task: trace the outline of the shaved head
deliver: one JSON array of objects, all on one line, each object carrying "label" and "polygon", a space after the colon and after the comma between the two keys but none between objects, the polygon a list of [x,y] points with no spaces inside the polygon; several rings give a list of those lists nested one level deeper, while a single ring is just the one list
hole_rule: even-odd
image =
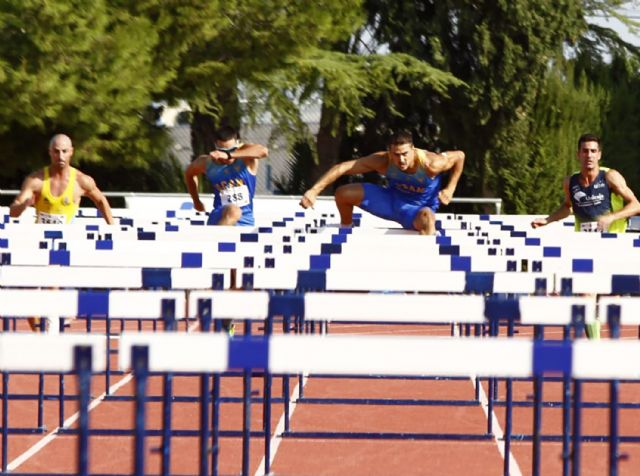
[{"label": "shaved head", "polygon": [[51,166],[57,169],[63,169],[69,166],[74,151],[71,140],[67,135],[61,134],[56,134],[50,140],[48,152],[51,159]]},{"label": "shaved head", "polygon": [[49,149],[51,149],[55,146],[62,146],[65,148],[71,148],[72,144],[71,140],[67,135],[63,134],[55,134],[50,140],[49,145]]}]

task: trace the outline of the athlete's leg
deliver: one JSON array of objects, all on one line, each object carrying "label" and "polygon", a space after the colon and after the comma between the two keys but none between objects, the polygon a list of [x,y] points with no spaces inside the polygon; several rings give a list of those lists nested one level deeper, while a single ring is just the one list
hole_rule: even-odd
[{"label": "athlete's leg", "polygon": [[221,217],[217,224],[218,225],[225,225],[230,226],[234,225],[239,221],[242,216],[242,209],[236,205],[230,204],[223,207]]},{"label": "athlete's leg", "polygon": [[364,190],[362,184],[357,183],[353,184],[349,184],[341,186],[335,191],[335,200],[341,219],[341,225],[352,225],[353,219],[353,207],[360,205],[364,197]]},{"label": "athlete's leg", "polygon": [[434,212],[428,207],[422,207],[418,212],[413,222],[414,229],[416,229],[420,234],[425,235],[434,235],[436,231],[435,226],[435,221],[436,221]]}]

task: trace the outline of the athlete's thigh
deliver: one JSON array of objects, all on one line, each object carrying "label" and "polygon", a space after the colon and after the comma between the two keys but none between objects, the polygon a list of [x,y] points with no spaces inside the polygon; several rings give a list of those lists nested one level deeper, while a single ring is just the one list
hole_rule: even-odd
[{"label": "athlete's thigh", "polygon": [[359,206],[361,208],[376,216],[386,219],[396,221],[393,208],[394,197],[392,191],[374,184],[367,183],[363,183],[364,197]]},{"label": "athlete's thigh", "polygon": [[209,214],[207,222],[207,225],[217,225],[220,220],[221,220],[223,211],[223,207],[219,207],[219,208],[212,210]]},{"label": "athlete's thigh", "polygon": [[414,222],[421,209],[426,206],[404,201],[400,198],[396,198],[394,209],[395,220],[399,223],[406,229],[415,230]]}]

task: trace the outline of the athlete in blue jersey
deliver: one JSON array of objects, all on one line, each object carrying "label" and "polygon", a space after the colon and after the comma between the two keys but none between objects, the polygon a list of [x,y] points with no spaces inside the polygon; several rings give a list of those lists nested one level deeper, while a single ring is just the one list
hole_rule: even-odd
[{"label": "athlete in blue jersey", "polygon": [[[360,174],[375,171],[387,177],[388,183],[387,187],[366,183],[357,183],[341,186],[336,190],[335,198],[343,226],[351,226],[353,207],[357,206],[379,217],[398,222],[406,229],[416,230],[421,234],[430,235],[435,233],[435,212],[441,203],[448,204],[452,198],[463,169],[465,154],[461,151],[451,151],[438,154],[413,147],[411,132],[402,131],[392,135],[387,151],[380,151],[358,159],[340,163],[332,167],[303,195],[300,204],[303,208],[313,207],[317,196],[325,188],[343,175]],[[441,173],[451,171],[449,181],[445,187],[441,188]]]},{"label": "athlete in blue jersey", "polygon": [[560,207],[546,218],[539,218],[532,221],[531,226],[536,228],[567,217],[573,212],[575,216],[576,231],[598,231],[625,232],[627,224],[627,218],[640,213],[640,204],[632,190],[628,187],[624,178],[618,171],[601,167],[599,163],[602,154],[599,136],[592,134],[584,134],[579,138],[577,156],[580,163],[580,171],[572,176],[565,177],[563,182],[564,200]]},{"label": "athlete in blue jersey", "polygon": [[198,176],[204,174],[209,180],[213,187],[214,199],[213,208],[209,215],[207,225],[254,225],[253,204],[259,160],[267,156],[268,152],[267,148],[259,144],[242,144],[239,140],[237,131],[231,127],[225,126],[216,131],[215,150],[206,155],[201,155],[190,164],[185,171],[185,183],[192,198],[195,210],[205,211],[205,207],[200,200],[198,189]]}]

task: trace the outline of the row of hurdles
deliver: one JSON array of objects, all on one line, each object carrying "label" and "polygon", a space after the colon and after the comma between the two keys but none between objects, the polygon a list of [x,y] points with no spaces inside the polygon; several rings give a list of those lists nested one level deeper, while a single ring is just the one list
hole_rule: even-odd
[{"label": "row of hurdles", "polygon": [[[200,426],[193,435],[198,438],[200,474],[217,474],[219,439],[222,435],[219,426],[220,399],[218,375],[226,371],[263,372],[266,380],[264,402],[265,472],[269,472],[271,392],[271,376],[289,374],[401,375],[405,377],[431,375],[458,377],[492,376],[505,379],[507,392],[504,446],[507,455],[512,440],[511,423],[513,403],[512,379],[533,378],[535,384],[532,474],[540,474],[542,386],[544,376],[550,372],[561,376],[567,385],[573,381],[573,400],[565,402],[563,409],[567,416],[562,435],[566,467],[574,474],[580,474],[581,422],[581,381],[587,379],[606,379],[610,381],[611,401],[609,408],[610,431],[608,437],[610,474],[616,474],[619,456],[618,388],[620,379],[639,379],[640,341],[594,341],[584,340],[552,342],[542,340],[502,338],[454,338],[436,337],[279,335],[230,338],[222,333],[135,333],[121,335],[118,360],[122,370],[132,370],[136,381],[134,437],[135,461],[134,474],[145,474],[146,439],[153,434],[161,435],[162,474],[171,474],[171,438],[177,434],[171,427],[173,375],[189,373],[200,377]],[[3,372],[3,471],[7,472],[6,457],[9,444],[7,422],[9,372],[74,372],[78,374],[79,425],[77,430],[66,429],[79,435],[77,474],[88,475],[90,436],[97,433],[90,428],[89,413],[91,375],[105,371],[106,365],[104,341],[95,335],[77,334],[49,335],[6,333],[0,336],[0,368]],[[163,419],[161,429],[149,429],[146,424],[147,386],[150,375],[163,375]],[[250,420],[251,390],[245,388],[242,436],[243,442],[242,474],[249,474],[249,453],[252,434]],[[21,354],[19,349],[40,348],[38,353]],[[443,438],[443,435],[412,435],[417,438]],[[491,439],[492,434],[476,434],[475,439]],[[509,474],[509,458],[505,458],[504,474]],[[397,356],[391,362],[387,355]],[[395,435],[381,435],[389,439]]]},{"label": "row of hurdles", "polygon": [[[612,453],[611,468],[617,467],[619,441],[638,441],[639,437],[619,436],[617,426],[618,404],[613,392],[608,406],[612,423],[609,435],[582,435],[580,428],[580,379],[612,379],[611,388],[617,393],[617,379],[636,380],[640,378],[640,368],[635,357],[640,350],[638,341],[570,341],[571,330],[580,337],[585,323],[594,317],[594,299],[586,297],[523,296],[515,300],[481,296],[429,295],[307,293],[303,295],[281,295],[264,292],[213,291],[190,295],[188,304],[173,292],[137,291],[101,293],[64,290],[0,290],[1,313],[18,318],[44,311],[95,318],[162,319],[163,329],[176,331],[178,320],[192,316],[198,319],[204,332],[211,328],[211,319],[257,320],[265,324],[266,336],[253,336],[250,324],[243,335],[230,340],[224,333],[166,332],[161,333],[123,332],[119,340],[119,356],[121,369],[131,369],[130,359],[122,352],[132,342],[156,345],[151,371],[174,373],[244,371],[243,432],[220,433],[206,426],[188,434],[207,439],[211,432],[224,436],[241,436],[243,440],[243,474],[247,474],[251,436],[264,436],[266,469],[268,473],[272,375],[288,373],[368,375],[504,377],[507,386],[506,411],[509,416],[514,404],[510,389],[512,378],[536,377],[533,436],[515,435],[516,439],[532,438],[534,474],[539,474],[540,442],[550,438],[560,439],[567,448],[563,454],[572,455],[574,468],[579,464],[580,441],[609,441]],[[315,335],[298,335],[307,328],[302,322],[417,322],[425,324],[452,322],[489,326],[491,338],[382,337]],[[3,448],[6,453],[12,428],[8,428],[9,372],[60,372],[69,370],[70,352],[47,351],[43,344],[33,344],[40,352],[26,354],[18,351],[31,345],[27,339],[47,337],[54,343],[57,336],[75,343],[81,334],[37,335],[5,332],[0,337],[1,362],[14,362],[3,367]],[[569,386],[573,378],[573,396],[562,401],[563,411],[568,412],[573,405],[572,428],[564,427],[562,435],[543,435],[541,431],[542,384],[548,372],[563,376],[563,385]],[[638,325],[639,297],[612,297],[603,301],[615,338],[619,325]],[[264,431],[258,435],[250,431],[251,375],[253,370],[264,372]],[[538,337],[542,337],[541,326],[552,324],[564,328],[566,341],[555,341],[512,338],[516,324],[538,326]],[[274,356],[270,342],[281,337],[301,339],[288,341],[300,354],[276,364],[265,364],[264,358]],[[110,377],[110,339],[92,335],[96,348],[92,356],[101,365],[95,370]],[[377,435],[382,438],[485,439],[493,438],[490,420],[485,433],[473,435],[457,435],[436,433],[407,435]],[[159,432],[136,433],[137,437],[162,433],[167,446],[172,435],[184,435],[186,431],[172,432],[169,419]],[[173,399],[171,385],[165,385],[161,399],[170,416]],[[279,319],[299,325],[284,327],[285,336],[273,334],[273,323]],[[497,325],[501,322],[507,324],[509,340],[498,337]],[[289,405],[289,387],[283,382],[283,396],[274,401]],[[286,422],[283,437],[311,437],[291,430]],[[375,437],[371,435],[335,435],[314,433],[313,437]],[[528,360],[510,350],[513,346],[528,349]],[[60,427],[64,427],[63,394],[59,395]],[[507,452],[512,436],[508,423],[503,441]],[[344,348],[320,348],[323,342],[344,343]],[[164,474],[168,474],[170,452],[163,451]],[[450,312],[428,314],[423,310],[437,308]],[[217,455],[211,462],[212,474],[217,474]],[[216,398],[207,385],[204,398]],[[58,356],[68,367],[56,368]],[[385,351],[385,345],[394,345],[392,354]],[[489,385],[496,389],[497,382],[492,378]],[[180,339],[181,344],[174,346],[172,339]],[[492,341],[500,343],[498,348],[492,349]],[[212,403],[219,413],[219,400]],[[490,389],[489,407],[494,404]],[[509,474],[507,457],[504,474]],[[109,430],[102,429],[98,434],[109,434]],[[144,411],[138,402],[136,411]]]},{"label": "row of hurdles", "polygon": [[[262,302],[257,318],[268,332],[277,315],[295,322],[294,332],[311,332],[314,322],[366,321],[389,322],[466,323],[477,334],[498,334],[497,324],[520,326],[535,326],[539,337],[543,326],[558,325],[569,338],[568,325],[579,335],[581,326],[596,317],[605,320],[609,306],[618,306],[623,325],[637,325],[638,310],[635,298],[605,296],[609,294],[639,294],[640,277],[628,271],[638,269],[633,257],[638,248],[634,235],[611,236],[599,234],[576,236],[563,227],[540,232],[525,231],[523,222],[514,225],[490,218],[446,216],[441,223],[441,237],[420,237],[395,229],[355,228],[347,231],[307,213],[280,222],[285,226],[261,226],[251,230],[222,227],[203,227],[185,220],[168,223],[148,223],[140,217],[118,228],[99,224],[73,224],[59,229],[8,222],[0,232],[3,264],[0,268],[0,284],[4,288],[27,288],[50,286],[81,289],[65,299],[68,306],[55,312],[59,295],[41,308],[21,305],[41,298],[15,297],[15,309],[0,312],[9,331],[22,316],[51,315],[54,321],[65,316],[85,317],[90,322],[135,318],[136,296],[156,292],[154,300],[175,299],[174,314],[188,321],[201,317],[194,309],[199,299],[211,299],[215,318],[241,320],[249,325],[246,335],[251,331],[251,303]],[[163,316],[162,305],[146,303],[140,317],[155,320]],[[220,308],[225,299],[234,300],[239,314],[225,315]],[[605,259],[585,262],[588,250],[596,255],[613,247],[615,251]],[[497,381],[490,379],[489,406],[496,402]],[[563,432],[562,442],[571,434],[583,442],[579,426]],[[240,288],[245,290],[206,295],[208,289]],[[253,401],[245,373],[243,400]],[[136,256],[148,256],[147,266],[132,266]],[[248,352],[242,337],[231,341],[237,346]],[[289,394],[283,381],[283,405],[288,406]],[[612,475],[619,461],[615,451],[611,463]],[[481,438],[491,438],[491,421]],[[158,294],[179,290],[183,297]],[[91,261],[98,252],[105,253],[99,263]],[[552,366],[546,370],[561,373],[567,369]],[[566,449],[564,463],[569,465],[571,452]],[[570,247],[556,244],[571,237]],[[615,432],[603,439],[618,442]],[[172,263],[162,261],[175,250]],[[569,296],[582,293],[596,293],[600,296]],[[437,433],[421,437],[450,438]],[[157,291],[131,291],[138,288],[151,288]],[[287,427],[285,436],[297,436]],[[567,350],[554,350],[566,358]],[[266,469],[270,464],[265,447]],[[572,467],[579,467],[579,455]],[[161,319],[160,330],[168,325]],[[108,327],[107,336],[115,335]]]}]

